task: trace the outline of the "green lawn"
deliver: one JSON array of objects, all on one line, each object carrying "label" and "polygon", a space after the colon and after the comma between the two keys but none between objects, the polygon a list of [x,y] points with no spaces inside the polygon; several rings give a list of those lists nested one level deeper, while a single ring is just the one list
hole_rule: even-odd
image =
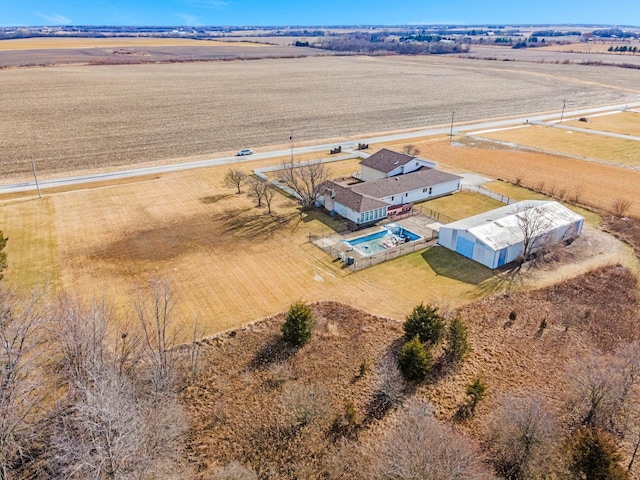
[{"label": "green lawn", "polygon": [[431,209],[436,212],[447,215],[453,219],[458,220],[475,215],[504,206],[504,204],[482,194],[462,191],[453,194],[431,200],[417,204],[420,206]]},{"label": "green lawn", "polygon": [[[520,187],[507,182],[499,181],[492,181],[483,185],[483,187],[495,192],[505,195],[517,201],[526,200],[555,200],[553,198],[526,188]],[[564,202],[559,202],[585,218],[585,222],[590,225],[595,226],[599,225],[603,221],[601,216],[589,210]]]}]

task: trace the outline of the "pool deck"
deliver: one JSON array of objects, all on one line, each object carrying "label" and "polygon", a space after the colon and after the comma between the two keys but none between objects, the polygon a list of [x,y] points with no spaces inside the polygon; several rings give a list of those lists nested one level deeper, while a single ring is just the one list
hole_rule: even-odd
[{"label": "pool deck", "polygon": [[391,223],[396,224],[424,238],[431,238],[434,231],[437,231],[439,224],[432,219],[423,215],[416,215],[385,223],[381,223],[377,225],[343,235],[336,233],[320,239],[316,243],[321,247],[330,247],[341,252],[347,252],[357,260],[365,257],[358,250],[354,249],[349,245],[343,242],[343,240],[350,240],[377,232],[382,231],[385,225],[389,225]]}]

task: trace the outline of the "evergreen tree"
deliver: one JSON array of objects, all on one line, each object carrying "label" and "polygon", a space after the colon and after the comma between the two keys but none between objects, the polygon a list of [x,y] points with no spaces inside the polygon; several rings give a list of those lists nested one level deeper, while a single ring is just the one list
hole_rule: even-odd
[{"label": "evergreen tree", "polygon": [[7,237],[4,237],[3,233],[0,229],[0,281],[3,277],[2,271],[7,268],[8,265],[7,260],[7,256],[6,252],[3,251],[6,246],[8,239]]},{"label": "evergreen tree", "polygon": [[483,381],[480,377],[476,377],[469,385],[467,385],[465,393],[470,398],[469,411],[470,415],[474,413],[478,403],[486,397],[488,387]]},{"label": "evergreen tree", "polygon": [[409,340],[418,335],[420,342],[435,345],[441,341],[445,331],[445,324],[444,320],[438,313],[438,308],[430,305],[425,305],[422,303],[413,309],[412,313],[407,315],[403,326],[405,333],[405,337]]},{"label": "evergreen tree", "polygon": [[285,341],[290,344],[295,346],[299,346],[303,345],[309,341],[312,335],[312,331],[314,326],[314,319],[310,307],[302,301],[298,301],[290,306],[285,322],[282,327],[282,334]]},{"label": "evergreen tree", "polygon": [[467,328],[463,323],[459,317],[455,317],[450,323],[447,330],[446,337],[447,347],[446,345],[445,352],[448,360],[452,363],[456,364],[462,361],[471,349],[467,337]]},{"label": "evergreen tree", "polygon": [[586,480],[624,480],[629,478],[628,472],[623,469],[619,463],[622,458],[613,439],[598,428],[582,428],[574,437],[570,446],[570,471],[578,478]]},{"label": "evergreen tree", "polygon": [[420,381],[424,379],[430,371],[432,360],[431,353],[426,349],[417,336],[405,343],[400,350],[397,357],[398,366],[405,379],[412,381]]}]

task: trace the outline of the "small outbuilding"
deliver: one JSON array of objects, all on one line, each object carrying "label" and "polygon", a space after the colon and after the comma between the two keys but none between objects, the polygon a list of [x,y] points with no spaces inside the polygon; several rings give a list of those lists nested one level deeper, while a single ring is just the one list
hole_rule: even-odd
[{"label": "small outbuilding", "polygon": [[535,253],[542,248],[547,248],[552,245],[571,241],[581,234],[584,222],[584,218],[555,201],[542,201],[526,200],[445,225],[439,228],[438,244],[493,269]]}]

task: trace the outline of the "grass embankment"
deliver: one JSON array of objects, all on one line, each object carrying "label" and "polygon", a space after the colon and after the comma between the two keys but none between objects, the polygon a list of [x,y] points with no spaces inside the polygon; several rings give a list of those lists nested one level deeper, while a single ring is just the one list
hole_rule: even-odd
[{"label": "grass embankment", "polygon": [[[452,425],[472,441],[482,439],[487,420],[506,395],[534,395],[549,412],[562,418],[567,413],[573,370],[579,366],[581,357],[638,338],[636,279],[621,266],[611,266],[541,290],[500,295],[466,305],[457,314],[468,327],[472,353],[458,368],[435,368],[423,383],[409,385],[396,379],[385,364],[395,356],[403,335],[400,323],[393,319],[382,318],[331,301],[312,306],[318,323],[310,342],[296,351],[282,344],[280,331],[284,313],[205,341],[202,347],[201,372],[196,381],[183,392],[183,399],[188,408],[192,426],[188,442],[190,460],[200,467],[200,478],[209,478],[212,467],[234,461],[242,463],[266,478],[367,478],[359,446],[378,441],[394,423],[395,407],[381,414],[376,408],[382,393],[393,393],[393,405],[413,401],[431,403],[438,419]],[[473,420],[457,422],[456,411],[467,402],[465,387],[479,375],[488,386],[488,397],[480,403]],[[622,444],[626,464],[633,449],[629,443]],[[348,424],[345,419],[346,402],[353,408]],[[518,315],[513,321],[508,318],[512,310]],[[299,412],[306,413],[305,422],[300,421]],[[413,305],[402,313],[409,313]]]}]

